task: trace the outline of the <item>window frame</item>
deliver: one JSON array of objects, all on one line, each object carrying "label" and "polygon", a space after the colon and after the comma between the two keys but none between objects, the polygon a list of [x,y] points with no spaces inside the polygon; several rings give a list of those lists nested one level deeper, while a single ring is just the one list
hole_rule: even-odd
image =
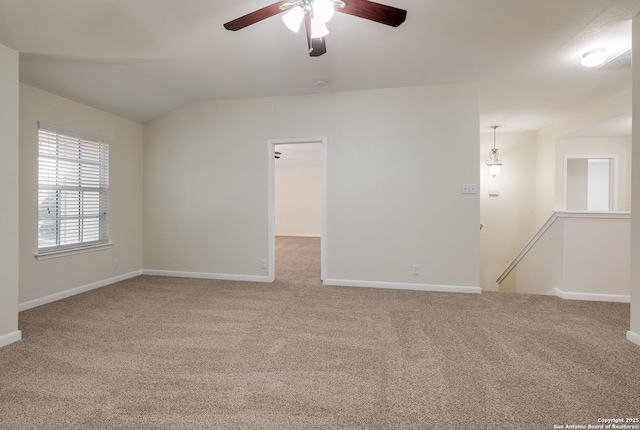
[{"label": "window frame", "polygon": [[[66,129],[54,125],[38,121],[38,241],[36,259],[43,259],[103,249],[110,247],[109,238],[109,174],[110,140],[104,137]],[[45,215],[42,204],[49,199],[53,199],[54,213],[52,217],[48,204]],[[53,231],[53,239],[42,238],[43,225],[45,233]],[[46,227],[51,222],[52,226]]]}]

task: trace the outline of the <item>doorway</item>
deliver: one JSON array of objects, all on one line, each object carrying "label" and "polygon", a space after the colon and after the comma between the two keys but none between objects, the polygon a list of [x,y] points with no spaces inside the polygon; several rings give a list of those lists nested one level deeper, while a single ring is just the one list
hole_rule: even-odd
[{"label": "doorway", "polygon": [[[275,281],[276,233],[282,233],[276,230],[276,162],[284,161],[284,149],[293,145],[291,153],[299,155],[303,153],[312,151],[301,151],[305,148],[301,146],[299,151],[295,151],[297,145],[319,145],[320,167],[320,274],[321,281],[326,279],[327,267],[327,224],[326,219],[327,209],[327,137],[309,137],[307,138],[294,138],[272,139],[268,141],[268,222],[268,231],[269,237],[268,248],[268,278],[270,282]],[[276,152],[280,152],[280,159],[275,158]]]},{"label": "doorway", "polygon": [[615,181],[616,157],[612,156],[589,157],[591,156],[577,157],[565,157],[565,209],[572,211],[594,211],[605,212],[617,210],[617,191]]}]

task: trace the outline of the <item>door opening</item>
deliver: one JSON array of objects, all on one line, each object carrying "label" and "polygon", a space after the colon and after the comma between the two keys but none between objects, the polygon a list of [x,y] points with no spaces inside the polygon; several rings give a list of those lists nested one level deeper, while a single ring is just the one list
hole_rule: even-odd
[{"label": "door opening", "polygon": [[[269,236],[268,277],[270,282],[275,281],[276,235],[320,237],[320,280],[326,279],[326,197],[327,171],[326,167],[327,141],[326,137],[301,138],[273,139],[268,141],[268,178],[269,183],[268,202],[268,232]],[[303,195],[306,181],[310,195]],[[280,184],[276,190],[276,183]]]},{"label": "door opening", "polygon": [[565,157],[565,188],[564,193],[566,210],[585,211],[599,211],[604,212],[617,210],[617,192],[615,180],[616,157]]}]

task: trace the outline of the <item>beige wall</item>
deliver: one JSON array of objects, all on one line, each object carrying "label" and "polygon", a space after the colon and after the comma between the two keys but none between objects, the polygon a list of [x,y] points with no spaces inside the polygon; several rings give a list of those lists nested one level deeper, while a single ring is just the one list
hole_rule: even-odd
[{"label": "beige wall", "polygon": [[19,340],[20,335],[18,331],[18,292],[19,278],[18,259],[19,237],[18,233],[19,213],[18,207],[19,197],[19,169],[18,165],[19,157],[18,110],[19,103],[18,76],[18,52],[0,45],[0,131],[2,138],[0,142],[0,199],[2,206],[0,213],[0,346]]},{"label": "beige wall", "polygon": [[617,156],[617,162],[614,173],[618,191],[618,211],[630,211],[631,191],[631,175],[629,161],[631,157],[630,137],[607,137],[605,138],[572,138],[558,139],[556,144],[555,201],[554,206],[560,210],[564,210],[564,185],[565,177],[564,169],[565,157],[588,156],[592,158],[597,158],[601,156]]},{"label": "beige wall", "polygon": [[[631,311],[630,332],[634,334],[636,343],[640,343],[640,217],[632,215],[631,238]],[[632,153],[634,170],[632,181],[632,214],[640,214],[640,133],[633,133],[633,148]],[[640,124],[640,68],[636,61],[633,67],[633,124]],[[634,46],[640,46],[640,14],[633,19],[633,42]]]},{"label": "beige wall", "polygon": [[500,291],[507,292],[515,292],[527,294],[551,294],[553,289],[562,285],[562,271],[564,250],[563,227],[562,222],[554,222],[549,228],[539,239],[533,248],[528,251],[517,265],[509,272],[500,285]]},{"label": "beige wall", "polygon": [[629,274],[630,270],[629,247],[630,220],[628,214],[618,214],[602,215],[595,213],[560,212],[546,224],[548,228],[509,273],[500,285],[500,290],[530,294],[557,294],[562,297],[584,300],[628,301],[630,288]]},{"label": "beige wall", "polygon": [[562,291],[573,293],[606,294],[621,296],[630,296],[630,223],[628,219],[612,219],[595,221],[588,219],[569,219],[564,221],[564,263]]},{"label": "beige wall", "polygon": [[275,229],[276,235],[321,236],[321,167],[280,168],[276,167],[275,172]]},{"label": "beige wall", "polygon": [[[457,85],[330,93],[302,96],[194,103],[145,124],[144,266],[148,269],[264,277],[268,274],[260,268],[260,262],[268,256],[268,220],[267,195],[268,138],[326,136],[328,144],[327,175],[328,279],[469,286],[479,286],[479,195],[461,195],[461,184],[479,182],[478,147],[479,114],[477,85]],[[412,264],[420,264],[420,275],[411,275]]]},{"label": "beige wall", "polygon": [[[134,273],[142,269],[142,125],[26,85],[20,85],[20,299],[20,303],[31,301],[72,289]],[[110,159],[109,240],[114,244],[110,249],[39,261],[33,257],[37,252],[37,187],[38,155],[37,124],[38,120],[65,128],[107,137],[111,140]],[[119,268],[113,269],[113,261],[119,258]]]},{"label": "beige wall", "polygon": [[537,132],[536,189],[536,224],[538,228],[547,221],[554,211],[562,211],[563,193],[562,195],[563,180],[562,163],[558,162],[557,146],[560,139],[564,139],[588,127],[601,122],[629,114],[631,103],[631,90],[626,90],[620,93],[612,95],[594,104],[585,107]]},{"label": "beige wall", "polygon": [[[497,132],[496,142],[503,164],[500,174],[495,177],[489,174],[489,168],[484,164],[493,145],[493,132],[481,134],[480,170],[481,174],[480,202],[481,206],[481,222],[485,225],[480,233],[481,247],[481,289],[497,291],[499,285],[495,282],[535,233],[536,181],[536,136],[535,132],[519,133],[503,133]],[[499,190],[500,196],[489,196],[489,190]]]}]

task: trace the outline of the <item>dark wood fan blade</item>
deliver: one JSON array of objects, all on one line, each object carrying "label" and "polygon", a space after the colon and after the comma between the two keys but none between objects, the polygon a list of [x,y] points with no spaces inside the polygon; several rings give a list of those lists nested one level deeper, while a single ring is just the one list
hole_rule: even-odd
[{"label": "dark wood fan blade", "polygon": [[258,10],[226,23],[223,25],[227,30],[236,31],[265,19],[283,12],[279,7],[290,2],[288,1],[281,1]]},{"label": "dark wood fan blade", "polygon": [[322,55],[326,53],[326,45],[324,37],[320,38],[311,38],[311,19],[308,13],[305,16],[305,26],[306,32],[309,51],[309,55],[312,57],[317,57]]},{"label": "dark wood fan blade", "polygon": [[344,8],[336,8],[336,11],[348,14],[370,20],[391,26],[397,27],[406,20],[407,12],[406,10],[400,9],[366,0],[345,0],[347,4]]}]

